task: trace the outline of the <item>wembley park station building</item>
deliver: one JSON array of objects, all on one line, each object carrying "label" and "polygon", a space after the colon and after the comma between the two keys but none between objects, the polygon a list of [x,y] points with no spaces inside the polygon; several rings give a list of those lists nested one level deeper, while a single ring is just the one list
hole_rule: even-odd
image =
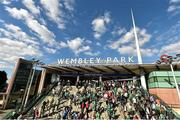
[{"label": "wembley park station building", "polygon": [[20,58],[16,64],[13,74],[11,78],[6,92],[1,94],[1,107],[4,109],[12,108],[17,109],[16,107],[19,106],[19,109],[25,109],[26,113],[35,106],[47,96],[50,90],[51,91],[55,86],[59,85],[58,82],[62,83],[63,82],[73,86],[79,85],[83,85],[88,82],[92,85],[97,85],[102,82],[111,81],[127,82],[132,81],[137,81],[145,91],[157,97],[167,106],[168,106],[177,114],[179,113],[180,105],[179,97],[180,69],[180,65],[177,61],[170,64],[163,63],[159,64],[158,63],[146,64],[137,64],[132,62],[134,62],[132,57],[126,58],[122,57],[118,58],[112,58],[108,57],[107,59],[96,58],[86,59],[58,59],[57,63],[51,64],[46,65],[34,60],[31,61],[22,59]]},{"label": "wembley park station building", "polygon": [[0,120],[2,111],[10,110],[7,115],[3,116],[3,119],[39,119],[43,118],[58,119],[98,119],[96,120],[105,119],[149,119],[153,120],[158,119],[173,119],[177,118],[180,119],[180,90],[179,92],[180,84],[180,54],[178,54],[174,57],[166,55],[162,55],[159,61],[152,63],[143,63],[142,60],[133,15],[131,10],[137,54],[138,63],[135,62],[133,57],[108,57],[104,59],[99,57],[93,58],[61,58],[52,64],[44,64],[38,60],[27,60],[20,58],[17,61],[5,92],[0,92]]}]

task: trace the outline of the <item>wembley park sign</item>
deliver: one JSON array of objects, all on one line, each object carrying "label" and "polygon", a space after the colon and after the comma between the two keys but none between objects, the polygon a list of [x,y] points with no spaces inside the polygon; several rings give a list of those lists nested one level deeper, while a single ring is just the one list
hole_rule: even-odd
[{"label": "wembley park sign", "polygon": [[99,57],[89,58],[70,58],[58,59],[58,65],[78,65],[76,64],[80,65],[85,64],[83,65],[94,64],[121,64],[130,63],[134,63],[134,57],[132,56],[128,57],[111,57],[103,58]]}]

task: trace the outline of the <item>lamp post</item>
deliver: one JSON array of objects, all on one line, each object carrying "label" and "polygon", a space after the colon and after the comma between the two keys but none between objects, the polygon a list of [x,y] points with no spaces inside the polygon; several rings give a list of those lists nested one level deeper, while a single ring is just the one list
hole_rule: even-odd
[{"label": "lamp post", "polygon": [[171,69],[173,77],[176,87],[177,93],[178,93],[179,101],[180,103],[180,94],[178,84],[175,76],[174,71],[172,64],[170,64]]},{"label": "lamp post", "polygon": [[164,64],[169,64],[171,69],[173,78],[175,83],[176,88],[179,100],[180,103],[180,94],[178,85],[175,75],[172,63],[174,61],[172,60],[178,59],[176,58],[180,56],[179,54],[175,55],[178,56],[173,58],[172,56],[164,55],[161,56],[160,60],[157,61],[157,64],[166,63]]}]

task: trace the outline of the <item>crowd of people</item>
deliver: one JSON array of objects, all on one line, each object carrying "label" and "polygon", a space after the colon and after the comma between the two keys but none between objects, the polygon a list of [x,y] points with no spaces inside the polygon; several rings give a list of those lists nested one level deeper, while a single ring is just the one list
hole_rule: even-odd
[{"label": "crowd of people", "polygon": [[131,119],[135,120],[144,119],[149,119],[153,120],[160,119],[174,119],[175,117],[167,107],[163,105],[161,101],[148,93],[148,92],[144,91],[138,83],[138,81],[122,81],[112,80],[110,81],[104,81],[97,84],[91,84],[88,82],[84,83],[81,87],[81,85],[74,86],[65,84],[61,86],[60,82],[57,87],[55,87],[52,91],[51,97],[50,97],[43,101],[41,105],[35,107],[32,114],[34,118],[40,118],[47,117],[59,119],[94,119],[98,120],[103,119]]}]

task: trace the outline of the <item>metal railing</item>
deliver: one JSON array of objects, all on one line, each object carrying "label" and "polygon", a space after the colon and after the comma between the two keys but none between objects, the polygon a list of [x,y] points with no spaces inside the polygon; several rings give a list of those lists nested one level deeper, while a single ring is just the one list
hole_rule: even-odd
[{"label": "metal railing", "polygon": [[[35,105],[36,106],[41,103],[42,103],[42,102],[45,98],[47,96],[50,94],[51,94],[52,89],[57,86],[58,82],[55,82],[49,89],[48,91],[47,89],[47,91],[43,93],[44,94],[40,97],[39,98],[35,103],[36,104],[31,103],[27,106],[32,106],[30,108],[25,111],[23,115],[27,114],[28,112],[34,110],[32,109]],[[33,100],[32,101],[33,103]]]},{"label": "metal railing", "polygon": [[53,83],[52,86],[50,86],[48,90],[44,91],[41,93],[36,95],[31,99],[28,101],[27,105],[22,111],[20,110],[21,106],[22,105],[18,105],[14,111],[11,111],[11,112],[6,115],[3,119],[11,119],[12,115],[13,112],[15,112],[15,113],[20,115],[20,114],[24,115],[28,113],[28,111],[30,111],[33,107],[34,106],[42,101],[52,90],[56,85],[57,87],[58,82],[57,81]]},{"label": "metal railing", "polygon": [[29,101],[28,104],[28,105],[25,109],[23,113],[24,114],[25,114],[34,106],[43,100],[52,90],[56,85],[57,87],[57,83],[59,82],[55,81],[57,82],[54,82],[52,86],[47,90],[41,93],[42,94],[36,97],[38,98],[35,98]]},{"label": "metal railing", "polygon": [[177,119],[180,119],[180,115],[175,111],[173,110],[171,105],[169,105],[166,103],[160,98],[156,95],[154,94],[152,94],[147,91],[143,89],[141,90],[145,93],[143,94],[148,94],[153,96],[155,99],[159,99],[162,105],[165,106],[168,111],[177,117]]},{"label": "metal railing", "polygon": [[170,112],[172,112],[179,120],[180,118],[180,113],[179,115],[176,111],[175,112],[172,108],[173,105],[171,104],[169,105],[162,100],[161,98],[154,94],[150,94],[152,95],[156,98],[154,99],[159,99],[160,100],[162,105],[166,106]]}]

